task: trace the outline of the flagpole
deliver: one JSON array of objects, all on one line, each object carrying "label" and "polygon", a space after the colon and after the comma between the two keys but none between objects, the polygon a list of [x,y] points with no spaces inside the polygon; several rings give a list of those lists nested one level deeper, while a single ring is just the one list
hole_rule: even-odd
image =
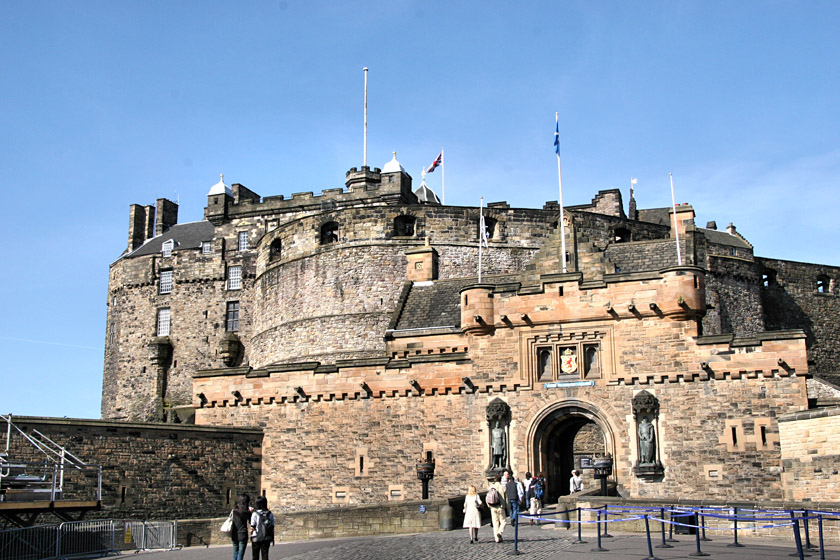
[{"label": "flagpole", "polygon": [[367,88],[368,68],[364,66],[363,70],[364,74],[364,129],[363,152],[363,167],[367,167]]},{"label": "flagpole", "polygon": [[483,195],[480,199],[480,217],[479,224],[478,247],[479,251],[478,256],[478,283],[481,284],[482,270],[482,243],[484,235],[484,227],[485,227],[483,215]]},{"label": "flagpole", "polygon": [[565,225],[564,214],[564,210],[562,190],[562,183],[561,162],[559,148],[559,113],[555,112],[556,122],[555,145],[556,150],[558,171],[559,194],[560,216],[561,240],[561,252],[562,272],[567,273],[566,254]]},{"label": "flagpole", "polygon": [[673,177],[672,173],[669,173],[671,190],[672,198],[672,209],[674,218],[674,228],[676,239],[676,245],[678,261],[678,265],[682,267],[682,260],[681,255],[677,217],[675,202],[674,188],[673,181]]},{"label": "flagpole", "polygon": [[442,185],[442,189],[441,204],[445,206],[445,165],[444,150],[442,147],[441,152],[441,167]]}]

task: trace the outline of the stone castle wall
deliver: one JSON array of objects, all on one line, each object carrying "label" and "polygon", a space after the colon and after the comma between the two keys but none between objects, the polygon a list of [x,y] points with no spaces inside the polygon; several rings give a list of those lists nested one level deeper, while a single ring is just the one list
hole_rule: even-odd
[{"label": "stone castle wall", "polygon": [[840,407],[823,409],[796,413],[783,416],[779,420],[780,433],[782,448],[782,483],[785,500],[840,502]]},{"label": "stone castle wall", "polygon": [[[159,519],[168,520],[180,518],[224,516],[231,508],[231,503],[241,491],[254,496],[260,492],[261,452],[262,431],[257,428],[239,428],[187,426],[30,417],[14,417],[13,423],[26,432],[39,431],[87,463],[102,465],[102,509],[85,514],[90,518]],[[19,435],[13,432],[10,456],[16,460],[43,461],[43,456]],[[86,480],[87,499],[95,499],[96,476]],[[82,482],[69,470],[67,476],[75,485],[75,491],[82,491]],[[65,498],[73,498],[70,488]]]},{"label": "stone castle wall", "polygon": [[[829,376],[836,384],[840,379],[840,312],[840,267],[794,262],[761,257],[757,259],[765,282],[761,282],[760,295],[764,310],[765,321],[768,329],[779,329],[798,328],[806,331],[809,356],[814,372]],[[818,291],[817,282],[820,278],[828,280],[824,292]]]}]

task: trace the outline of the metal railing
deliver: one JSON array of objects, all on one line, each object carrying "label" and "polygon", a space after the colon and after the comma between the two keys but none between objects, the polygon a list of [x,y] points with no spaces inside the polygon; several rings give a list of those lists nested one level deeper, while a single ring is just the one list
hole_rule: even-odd
[{"label": "metal railing", "polygon": [[52,526],[41,526],[4,530],[0,531],[0,560],[38,560],[56,558],[56,546],[59,539],[59,526]]},{"label": "metal railing", "polygon": [[177,543],[177,521],[145,521],[141,522],[125,522],[130,529],[132,539],[137,549],[141,550],[158,549],[171,550],[180,547]]},{"label": "metal railing", "polygon": [[115,525],[113,520],[95,520],[91,521],[66,522],[59,525],[40,526],[6,530],[0,531],[0,560],[41,560],[70,558],[97,554],[102,555],[115,551]]}]

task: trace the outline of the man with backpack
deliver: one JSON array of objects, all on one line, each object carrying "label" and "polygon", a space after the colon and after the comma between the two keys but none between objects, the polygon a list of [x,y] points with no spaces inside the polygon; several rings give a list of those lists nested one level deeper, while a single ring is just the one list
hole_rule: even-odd
[{"label": "man with backpack", "polygon": [[[531,516],[537,516],[541,514],[543,502],[545,494],[545,487],[546,483],[543,473],[539,472],[531,481],[529,488],[530,502],[529,501],[530,508],[529,512]],[[533,518],[530,523],[533,525]]]},{"label": "man with backpack", "polygon": [[490,486],[485,497],[485,502],[489,508],[491,513],[491,518],[495,543],[503,542],[502,533],[506,524],[506,500],[504,494],[504,488],[501,483],[501,476],[496,476],[494,481]]},{"label": "man with backpack", "polygon": [[252,513],[250,523],[252,530],[251,536],[252,544],[252,560],[260,560],[260,555],[263,560],[268,560],[268,551],[269,547],[274,541],[274,536],[275,518],[271,512],[267,507],[267,499],[263,496],[256,498],[255,509]]}]

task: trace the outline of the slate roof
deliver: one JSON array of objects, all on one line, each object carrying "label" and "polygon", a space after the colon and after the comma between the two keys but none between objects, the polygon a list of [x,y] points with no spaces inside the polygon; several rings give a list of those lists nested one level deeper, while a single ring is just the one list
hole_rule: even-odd
[{"label": "slate roof", "polygon": [[202,241],[211,241],[215,233],[215,227],[210,221],[200,221],[173,225],[164,233],[148,240],[142,245],[132,252],[126,254],[121,258],[130,258],[160,253],[164,242],[170,239],[175,241],[173,251],[188,249],[198,249]]},{"label": "slate roof", "polygon": [[476,279],[458,279],[456,280],[442,280],[434,281],[431,285],[419,284],[413,284],[403,304],[395,330],[440,327],[460,327],[460,303],[459,290],[465,286],[476,283]]},{"label": "slate roof", "polygon": [[725,231],[714,230],[702,228],[696,228],[703,233],[707,240],[711,243],[739,248],[752,249],[752,246],[738,235],[733,235]]}]

